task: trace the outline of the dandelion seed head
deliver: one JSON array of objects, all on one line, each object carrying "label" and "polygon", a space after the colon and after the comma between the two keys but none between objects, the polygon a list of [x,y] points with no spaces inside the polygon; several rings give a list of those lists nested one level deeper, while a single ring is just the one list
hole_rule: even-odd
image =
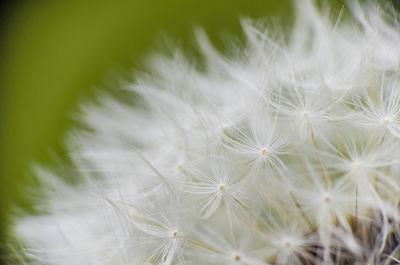
[{"label": "dandelion seed head", "polygon": [[388,125],[391,123],[391,119],[387,117],[386,117],[382,120],[382,124],[387,126]]},{"label": "dandelion seed head", "polygon": [[81,121],[87,129],[75,130],[67,140],[72,170],[59,172],[78,179],[76,186],[57,178],[55,171],[38,168],[36,172],[43,187],[45,200],[37,205],[37,214],[19,218],[14,233],[24,246],[25,255],[36,264],[67,265],[71,264],[160,265],[242,264],[255,265],[300,265],[363,264],[386,265],[400,259],[400,76],[398,65],[400,54],[400,29],[397,13],[371,3],[348,2],[338,15],[311,0],[294,1],[296,18],[290,35],[271,31],[270,27],[249,19],[241,20],[245,39],[243,45],[232,45],[231,52],[222,53],[215,48],[202,30],[196,30],[196,37],[202,58],[201,63],[191,61],[179,49],[149,58],[150,72],[137,74],[134,84],[123,85],[128,98],[138,103],[134,106],[105,95],[99,97],[99,103],[83,104]]},{"label": "dandelion seed head", "polygon": [[331,198],[330,194],[325,194],[324,193],[323,200],[325,203],[330,203],[331,202]]},{"label": "dandelion seed head", "polygon": [[303,111],[301,114],[301,118],[305,120],[308,120],[309,119],[310,113],[307,111]]},{"label": "dandelion seed head", "polygon": [[359,170],[363,169],[364,165],[365,164],[361,161],[356,161],[354,162],[353,163],[353,167],[355,170]]},{"label": "dandelion seed head", "polygon": [[284,239],[283,242],[283,246],[286,248],[291,248],[292,246],[292,241],[289,239]]},{"label": "dandelion seed head", "polygon": [[267,155],[268,151],[267,152],[267,148],[261,148],[260,152],[262,156],[263,155]]}]

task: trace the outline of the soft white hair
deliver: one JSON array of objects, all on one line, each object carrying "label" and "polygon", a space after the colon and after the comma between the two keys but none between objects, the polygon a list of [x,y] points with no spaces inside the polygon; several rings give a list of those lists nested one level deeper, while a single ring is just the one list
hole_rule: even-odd
[{"label": "soft white hair", "polygon": [[80,185],[67,185],[48,170],[40,170],[39,174],[45,186],[46,201],[40,205],[41,215],[21,217],[15,229],[32,264],[140,265],[243,264],[251,265],[274,264],[280,265],[321,264],[399,264],[400,221],[400,29],[396,19],[397,14],[383,11],[382,7],[350,1],[344,12],[350,11],[352,18],[333,20],[310,0],[296,1],[297,20],[287,41],[273,39],[265,28],[250,20],[241,21],[247,40],[230,55],[224,55],[214,49],[201,30],[196,34],[204,62],[203,68],[196,66],[177,51],[171,56],[156,56],[151,61],[153,73],[138,75],[135,83],[125,87],[133,98],[144,107],[132,106],[109,97],[101,97],[100,104],[84,105],[81,120],[90,129],[76,132],[67,142]]}]

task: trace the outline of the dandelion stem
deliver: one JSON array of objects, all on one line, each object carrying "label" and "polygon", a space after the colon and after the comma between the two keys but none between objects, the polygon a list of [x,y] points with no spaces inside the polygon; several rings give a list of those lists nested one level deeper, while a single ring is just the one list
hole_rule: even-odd
[{"label": "dandelion stem", "polygon": [[[321,159],[319,155],[318,158],[318,160],[322,170],[322,176],[325,183],[328,183],[328,179],[325,167],[323,164]],[[311,136],[313,143],[313,144],[317,151],[318,153],[320,150],[314,134],[313,130],[311,128]]]},{"label": "dandelion stem", "polygon": [[358,221],[358,196],[359,188],[357,184],[355,191],[355,225]]},{"label": "dandelion stem", "polygon": [[295,204],[296,208],[300,211],[300,213],[306,222],[310,229],[314,228],[312,223],[308,218],[303,210],[301,206],[298,202],[294,195],[290,192],[289,193],[289,194],[292,200]]},{"label": "dandelion stem", "polygon": [[203,243],[189,238],[184,236],[182,236],[182,238],[190,243],[191,243],[204,249],[206,249],[216,253],[221,254],[222,252],[214,248]]}]

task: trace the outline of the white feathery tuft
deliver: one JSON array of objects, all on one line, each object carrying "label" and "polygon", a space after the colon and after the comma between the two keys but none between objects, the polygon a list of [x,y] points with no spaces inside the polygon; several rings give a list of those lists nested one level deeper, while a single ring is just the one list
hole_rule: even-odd
[{"label": "white feathery tuft", "polygon": [[[132,98],[141,104],[132,106],[107,96],[100,98],[100,104],[83,105],[82,123],[89,129],[75,132],[67,142],[79,185],[67,184],[48,170],[39,170],[38,174],[43,183],[46,200],[38,205],[39,215],[21,217],[15,229],[30,264],[68,265],[73,264],[104,265],[190,265],[201,264],[224,265],[301,265],[367,264],[372,265],[400,264],[400,27],[396,19],[398,14],[384,11],[383,7],[350,1],[347,9],[343,9],[335,21],[330,18],[329,12],[321,11],[312,0],[294,1],[297,18],[289,41],[273,38],[265,28],[250,20],[241,21],[247,42],[230,55],[224,55],[215,49],[200,29],[196,34],[204,62],[201,69],[195,66],[178,51],[169,56],[154,56],[151,61],[152,73],[138,75],[135,83],[126,87]],[[352,18],[341,17],[350,10]]]}]

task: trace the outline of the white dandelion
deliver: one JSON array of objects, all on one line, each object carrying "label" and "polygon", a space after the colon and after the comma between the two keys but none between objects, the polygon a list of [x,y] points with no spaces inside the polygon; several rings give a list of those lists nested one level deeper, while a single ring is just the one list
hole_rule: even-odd
[{"label": "white dandelion", "polygon": [[234,46],[232,54],[222,54],[213,47],[203,31],[197,30],[196,35],[204,61],[201,67],[187,59],[179,50],[168,56],[158,55],[150,58],[151,74],[138,74],[135,83],[123,86],[135,107],[102,94],[97,104],[87,104],[82,107],[81,121],[86,129],[74,130],[67,142],[74,170],[59,173],[76,176],[77,184],[66,183],[48,170],[37,170],[46,200],[37,203],[37,214],[20,216],[15,227],[15,235],[20,241],[27,264],[67,265],[71,264],[160,265],[269,265],[327,265],[350,264],[388,265],[400,263],[400,32],[397,13],[376,5],[351,1],[334,17],[311,0],[295,1],[296,21],[290,36],[272,37],[266,27],[248,19],[241,21],[246,39],[242,46]]}]

